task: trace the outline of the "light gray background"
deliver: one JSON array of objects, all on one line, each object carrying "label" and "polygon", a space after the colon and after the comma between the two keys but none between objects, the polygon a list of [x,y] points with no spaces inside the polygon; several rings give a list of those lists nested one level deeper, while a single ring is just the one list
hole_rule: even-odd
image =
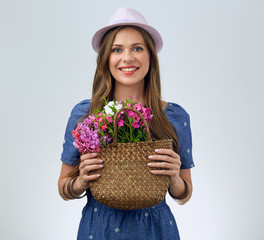
[{"label": "light gray background", "polygon": [[65,126],[71,110],[76,103],[91,96],[91,85],[95,67],[96,55],[90,44],[93,33],[100,27],[104,26],[118,7],[132,7],[142,12],[148,21],[159,30],[164,40],[164,48],[159,55],[160,60],[164,99],[181,105],[190,113],[193,138],[193,154],[196,166],[192,171],[194,191],[191,201],[183,206],[179,206],[167,196],[167,200],[175,216],[183,240],[243,240],[250,239],[259,240],[264,238],[263,223],[263,177],[263,126],[264,28],[264,2],[253,0],[244,1],[226,0],[207,1],[203,0],[144,1],[140,0],[129,1],[39,0],[14,0],[0,2],[0,21],[1,137],[1,181],[0,186],[1,200],[1,213],[0,238],[6,240],[22,239],[33,240],[75,240],[82,208],[85,203],[85,199],[68,202],[62,201],[57,192],[57,181],[61,167],[60,157]]}]

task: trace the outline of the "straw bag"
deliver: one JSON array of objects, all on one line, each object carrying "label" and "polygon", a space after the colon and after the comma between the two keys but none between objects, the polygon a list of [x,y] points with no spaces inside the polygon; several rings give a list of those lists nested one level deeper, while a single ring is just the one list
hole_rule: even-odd
[{"label": "straw bag", "polygon": [[96,180],[90,182],[90,189],[95,199],[99,202],[110,207],[120,209],[140,209],[154,206],[159,203],[165,198],[169,185],[169,176],[163,175],[155,175],[150,172],[151,168],[146,164],[150,162],[147,156],[155,154],[154,150],[158,148],[172,149],[172,140],[170,139],[152,141],[150,131],[148,127],[146,127],[146,131],[148,140],[143,142],[138,142],[134,143],[130,142],[126,143],[117,143],[117,115],[123,110],[130,110],[135,112],[139,115],[145,126],[148,126],[144,118],[140,112],[130,107],[123,107],[114,115],[114,136],[113,143],[109,144],[105,147],[103,147],[97,157],[104,160],[104,165],[103,169],[91,171],[90,175],[100,173],[101,176]]}]

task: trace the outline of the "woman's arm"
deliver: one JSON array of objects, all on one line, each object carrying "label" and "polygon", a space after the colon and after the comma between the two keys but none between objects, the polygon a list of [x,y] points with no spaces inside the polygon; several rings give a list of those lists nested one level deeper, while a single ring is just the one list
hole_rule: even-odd
[{"label": "woman's arm", "polygon": [[[64,187],[64,192],[66,192],[66,188],[65,183],[69,177],[68,176],[75,168],[76,166],[69,165],[62,162],[61,171],[58,182],[58,188],[60,196],[65,200],[69,200],[68,199],[63,193],[63,185]],[[77,194],[77,192],[75,188],[75,183],[73,186],[75,191],[76,191]]]},{"label": "woman's arm", "polygon": [[150,159],[155,161],[148,164],[151,167],[157,167],[164,168],[161,170],[152,170],[151,173],[159,175],[169,175],[170,179],[169,192],[172,197],[181,205],[185,204],[191,197],[192,193],[192,186],[191,173],[190,169],[180,169],[181,165],[180,156],[172,150],[168,149],[158,149],[154,151],[158,154],[149,156]]},{"label": "woman's arm", "polygon": [[[100,177],[100,175],[89,175],[88,173],[93,170],[102,168],[103,167],[101,159],[95,158],[96,157],[96,153],[89,153],[81,156],[81,162],[79,166],[79,175],[73,183],[72,188],[73,191],[75,195],[80,195],[84,192],[89,188],[89,182],[96,179]],[[75,166],[70,165],[63,163],[62,164],[60,176],[58,182],[58,188],[60,196],[65,200],[66,200],[70,199],[63,193],[67,193],[67,186],[66,182],[69,178],[69,174],[77,167]],[[63,188],[64,186],[64,190],[63,192]]]},{"label": "woman's arm", "polygon": [[169,192],[171,196],[178,204],[182,205],[189,201],[190,197],[191,199],[192,191],[192,190],[191,169],[181,169],[180,172],[180,177],[175,180],[176,181],[171,180],[169,188]]}]

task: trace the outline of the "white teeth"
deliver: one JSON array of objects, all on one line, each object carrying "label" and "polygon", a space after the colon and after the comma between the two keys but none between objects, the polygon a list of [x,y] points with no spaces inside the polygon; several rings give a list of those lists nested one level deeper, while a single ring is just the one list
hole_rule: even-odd
[{"label": "white teeth", "polygon": [[119,70],[129,72],[131,71],[134,71],[138,68],[123,68]]}]

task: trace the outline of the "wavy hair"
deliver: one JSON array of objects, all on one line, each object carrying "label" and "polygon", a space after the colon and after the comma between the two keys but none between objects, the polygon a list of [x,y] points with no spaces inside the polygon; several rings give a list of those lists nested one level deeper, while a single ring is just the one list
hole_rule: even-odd
[{"label": "wavy hair", "polygon": [[102,40],[97,59],[97,66],[94,77],[91,103],[89,111],[83,118],[94,112],[97,109],[102,109],[103,105],[103,96],[109,101],[113,100],[113,96],[115,84],[115,80],[111,74],[109,68],[109,57],[112,50],[112,45],[117,32],[125,28],[132,28],[140,32],[147,46],[150,57],[150,65],[149,70],[144,79],[145,83],[145,107],[150,108],[153,115],[154,115],[150,123],[150,129],[153,137],[157,139],[166,139],[170,138],[173,139],[174,149],[178,153],[178,141],[177,136],[173,127],[166,117],[163,108],[162,110],[161,88],[159,64],[158,57],[153,40],[147,32],[141,28],[134,26],[122,26],[111,29],[107,32]]},{"label": "wavy hair", "polygon": [[[173,139],[173,147],[177,153],[179,149],[177,135],[172,125],[166,117],[162,106],[161,91],[160,74],[158,58],[153,40],[147,32],[141,28],[133,26],[121,26],[112,29],[107,32],[102,40],[97,59],[97,66],[94,77],[92,92],[92,97],[89,111],[79,120],[82,121],[97,109],[103,109],[103,96],[109,101],[113,100],[113,96],[115,84],[115,80],[111,74],[109,68],[109,57],[112,50],[112,45],[117,32],[125,28],[132,28],[140,32],[147,46],[148,51],[150,55],[150,65],[149,70],[144,79],[145,83],[145,107],[150,108],[153,115],[153,117],[150,122],[150,129],[152,136],[157,139]],[[79,175],[79,164],[68,176],[73,178]]]}]

